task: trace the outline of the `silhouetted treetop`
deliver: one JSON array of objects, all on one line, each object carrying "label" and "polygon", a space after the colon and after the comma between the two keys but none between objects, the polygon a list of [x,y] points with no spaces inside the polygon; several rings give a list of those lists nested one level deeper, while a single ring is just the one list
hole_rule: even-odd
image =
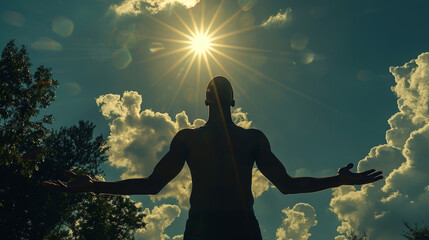
[{"label": "silhouetted treetop", "polygon": [[31,64],[25,46],[16,48],[14,41],[10,41],[3,50],[0,62],[0,177],[0,225],[1,239],[133,239],[135,230],[144,227],[142,208],[127,197],[86,194],[71,194],[50,191],[41,185],[43,180],[62,178],[64,170],[71,170],[100,177],[102,163],[107,161],[105,137],[99,136],[94,137],[95,124],[82,120],[75,126],[63,127],[56,131],[52,130],[47,127],[54,119],[52,115],[39,116],[40,111],[48,107],[55,99],[55,90],[59,82],[53,79],[50,69],[41,66],[37,68],[34,74],[31,73]]}]

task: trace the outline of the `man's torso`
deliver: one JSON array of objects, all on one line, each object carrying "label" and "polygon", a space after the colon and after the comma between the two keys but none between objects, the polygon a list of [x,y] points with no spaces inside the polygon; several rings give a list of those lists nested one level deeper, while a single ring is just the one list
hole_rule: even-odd
[{"label": "man's torso", "polygon": [[189,131],[185,142],[187,152],[186,160],[191,172],[193,185],[190,202],[193,209],[201,209],[211,211],[252,211],[253,199],[251,189],[252,169],[255,161],[254,157],[257,140],[257,130],[251,129],[246,129],[230,124],[226,128],[221,124],[217,125],[207,125],[200,128]]}]

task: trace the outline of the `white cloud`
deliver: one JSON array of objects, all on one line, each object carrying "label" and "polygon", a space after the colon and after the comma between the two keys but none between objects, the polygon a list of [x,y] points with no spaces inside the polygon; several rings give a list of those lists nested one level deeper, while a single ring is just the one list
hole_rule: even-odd
[{"label": "white cloud", "polygon": [[231,114],[232,120],[239,126],[246,129],[250,128],[251,126],[252,121],[249,121],[247,117],[247,113],[244,112],[243,113],[241,108],[237,108],[233,110]]},{"label": "white cloud", "polygon": [[189,200],[191,192],[192,186],[192,181],[190,171],[187,165],[177,177],[161,190],[161,192],[156,195],[151,195],[150,197],[153,202],[159,201],[163,199],[172,198],[176,199],[181,207],[186,209],[190,208]]},{"label": "white cloud", "polygon": [[268,179],[264,176],[263,175],[260,171],[255,168],[253,168],[252,175],[252,191],[254,198],[256,198],[263,194],[264,192],[269,190],[271,184]]},{"label": "white cloud", "polygon": [[261,24],[261,27],[268,28],[279,28],[284,26],[285,24],[285,23],[289,22],[291,18],[291,14],[292,10],[291,8],[287,8],[284,12],[280,11],[275,15],[270,16],[266,21]]},{"label": "white cloud", "polygon": [[125,0],[118,5],[114,3],[110,8],[118,15],[125,15],[123,14],[137,15],[143,13],[156,14],[160,11],[166,10],[168,6],[181,5],[187,8],[191,8],[198,4],[200,0]]},{"label": "white cloud", "polygon": [[[386,144],[374,147],[367,156],[359,162],[358,169],[360,171],[371,168],[381,169],[387,178],[374,184],[366,185],[359,190],[351,186],[344,186],[334,190],[330,205],[332,210],[337,216],[341,222],[341,226],[336,230],[340,233],[345,234],[352,230],[359,233],[367,232],[370,236],[380,240],[389,239],[398,239],[404,229],[402,221],[415,222],[428,221],[429,217],[423,211],[429,204],[429,192],[425,190],[429,181],[427,173],[429,166],[427,159],[429,153],[429,53],[423,53],[416,59],[411,61],[403,66],[390,68],[390,72],[395,76],[396,85],[392,89],[397,95],[399,112],[393,115],[388,121],[391,128],[386,133]],[[339,235],[337,239],[344,239],[344,235]]]},{"label": "white cloud", "polygon": [[[155,112],[150,109],[141,110],[142,98],[136,91],[125,91],[122,96],[114,94],[108,94],[100,96],[95,100],[101,112],[106,118],[110,120],[110,134],[108,138],[108,144],[110,148],[108,152],[109,162],[113,167],[125,169],[120,178],[146,177],[151,174],[155,166],[166,152],[173,137],[180,129],[189,128],[195,128],[204,125],[205,121],[201,119],[197,119],[190,123],[188,117],[184,111],[176,115],[174,120],[166,113]],[[151,201],[157,201],[168,198],[173,198],[177,200],[180,207],[187,209],[189,208],[189,199],[192,183],[189,169],[186,164],[182,172],[156,195],[151,196]],[[256,198],[269,189],[269,184],[267,179],[260,174],[261,173],[254,168],[253,184],[252,188]],[[232,119],[237,125],[245,128],[249,128],[251,124],[247,117],[247,113],[242,112],[241,108],[238,108],[232,112]]]},{"label": "white cloud", "polygon": [[277,240],[306,240],[312,235],[309,233],[309,229],[317,224],[315,209],[309,204],[305,203],[297,203],[292,209],[288,208],[281,210],[286,215],[281,225],[277,230],[276,234]]},{"label": "white cloud", "polygon": [[[110,149],[108,152],[110,165],[126,170],[121,176],[122,179],[136,177],[146,177],[151,174],[155,166],[167,150],[172,139],[179,129],[199,127],[204,124],[204,120],[196,119],[193,124],[189,123],[186,113],[182,112],[176,115],[174,120],[166,113],[155,112],[149,109],[141,110],[142,97],[137,92],[131,91],[125,91],[123,96],[112,94],[103,95],[96,99],[97,104],[101,107],[102,114],[108,119],[113,119],[109,124],[111,133],[108,138],[108,142]],[[151,196],[152,201],[172,197],[178,200],[180,207],[189,208],[189,198],[191,187],[191,178],[187,165],[178,176],[172,181],[156,196]]]},{"label": "white cloud", "polygon": [[[180,216],[181,211],[179,207],[175,205],[164,204],[160,206],[155,206],[151,212],[147,207],[144,211],[145,215],[146,213],[145,222],[147,223],[146,227],[142,229],[138,229],[135,234],[135,238],[138,240],[158,240],[171,239],[168,235],[164,233],[165,229],[170,226],[175,219]],[[172,239],[181,239],[175,237]]]},{"label": "white cloud", "polygon": [[177,235],[172,238],[172,240],[182,240],[184,237],[183,233],[182,235]]}]

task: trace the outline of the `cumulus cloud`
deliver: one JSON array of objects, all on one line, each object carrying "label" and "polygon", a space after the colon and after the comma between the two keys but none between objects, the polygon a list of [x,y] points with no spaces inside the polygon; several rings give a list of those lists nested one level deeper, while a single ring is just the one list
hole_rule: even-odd
[{"label": "cumulus cloud", "polygon": [[284,12],[280,11],[275,15],[270,16],[268,19],[261,24],[261,27],[268,28],[280,28],[284,26],[285,24],[285,23],[289,22],[291,18],[291,14],[292,10],[291,8],[287,8]]},{"label": "cumulus cloud", "polygon": [[[110,134],[108,137],[108,144],[110,148],[108,152],[109,159],[109,163],[113,166],[124,170],[121,178],[147,177],[151,174],[155,166],[167,151],[170,143],[175,134],[181,129],[188,128],[196,128],[205,124],[205,120],[197,119],[191,123],[188,117],[184,111],[176,115],[174,120],[166,113],[156,112],[150,109],[141,110],[142,98],[136,91],[125,91],[122,96],[114,94],[108,94],[97,97],[96,102],[100,109],[102,115],[109,119]],[[192,183],[189,169],[186,164],[184,168],[179,175],[163,188],[159,194],[151,196],[152,201],[157,201],[168,198],[173,198],[177,200],[180,207],[185,208],[189,208],[189,199]],[[258,171],[254,168],[253,184],[254,196],[259,196],[265,191],[269,190],[269,184],[267,179]],[[246,128],[251,127],[251,121],[248,120],[247,113],[242,112],[241,108],[237,108],[232,113],[232,119],[239,126]]]},{"label": "cumulus cloud", "polygon": [[[168,235],[164,233],[165,229],[170,226],[175,219],[180,216],[181,211],[179,207],[175,205],[164,204],[160,206],[156,206],[150,211],[147,207],[144,211],[144,214],[146,214],[145,220],[147,224],[145,228],[136,230],[135,237],[138,240],[158,240],[171,239]],[[172,239],[181,239],[176,236]]]},{"label": "cumulus cloud", "polygon": [[156,14],[160,11],[165,10],[168,6],[181,5],[187,8],[191,8],[195,6],[200,0],[125,0],[118,4],[113,4],[110,8],[118,15],[126,15],[124,14],[133,15],[137,15],[143,13]]},{"label": "cumulus cloud", "polygon": [[[113,94],[103,95],[95,100],[100,107],[101,113],[108,119],[114,119],[109,123],[110,129],[110,134],[108,138],[108,142],[110,149],[108,152],[110,164],[115,167],[125,169],[120,178],[146,177],[150,175],[158,162],[163,156],[167,150],[172,139],[179,130],[185,128],[193,128],[201,126],[205,123],[204,120],[196,119],[191,125],[185,112],[177,113],[174,120],[166,113],[155,112],[149,109],[141,110],[142,97],[136,91],[125,91],[122,96]],[[152,200],[157,200],[172,197],[178,200],[180,207],[189,208],[189,198],[191,187],[191,179],[189,169],[187,165],[178,176],[172,181],[156,196],[151,196]]]},{"label": "cumulus cloud", "polygon": [[239,126],[246,129],[250,128],[251,126],[252,121],[249,121],[247,115],[248,114],[244,112],[243,113],[241,108],[237,108],[233,110],[231,114],[232,120]]},{"label": "cumulus cloud", "polygon": [[255,168],[253,168],[252,175],[252,191],[254,198],[256,198],[263,194],[264,192],[269,190],[270,186],[273,186],[269,181],[260,171]]},{"label": "cumulus cloud", "polygon": [[[397,102],[399,111],[388,120],[390,128],[386,133],[386,144],[374,147],[367,156],[359,162],[358,169],[360,171],[371,168],[382,170],[387,177],[382,181],[364,186],[359,190],[352,186],[343,186],[334,190],[330,205],[332,210],[337,216],[341,223],[337,230],[339,233],[344,234],[353,230],[358,233],[367,232],[370,236],[381,240],[398,238],[404,229],[402,221],[417,222],[429,220],[428,216],[424,214],[424,210],[429,204],[429,192],[427,188],[429,177],[427,173],[429,166],[427,159],[429,153],[429,53],[422,53],[418,58],[398,67],[391,67],[390,71],[395,78],[396,84],[392,89],[398,98]],[[343,235],[339,235],[336,240],[345,239]]]},{"label": "cumulus cloud", "polygon": [[184,237],[183,233],[182,235],[177,235],[172,238],[172,240],[182,240]]},{"label": "cumulus cloud", "polygon": [[297,203],[292,209],[288,208],[281,210],[286,215],[281,225],[277,230],[276,234],[277,240],[307,240],[312,234],[308,232],[310,228],[316,226],[317,223],[315,210],[310,204],[306,203]]}]

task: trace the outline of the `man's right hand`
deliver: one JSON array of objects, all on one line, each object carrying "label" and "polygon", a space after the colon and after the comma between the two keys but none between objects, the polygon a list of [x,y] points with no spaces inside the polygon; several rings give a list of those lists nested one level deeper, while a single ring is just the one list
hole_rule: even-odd
[{"label": "man's right hand", "polygon": [[43,185],[52,189],[61,191],[66,192],[93,192],[94,190],[94,184],[95,180],[93,180],[90,176],[81,174],[76,174],[70,171],[66,171],[65,170],[64,175],[72,179],[68,182],[64,182],[60,180],[53,180],[43,181],[42,183]]},{"label": "man's right hand", "polygon": [[351,167],[352,169],[354,164],[350,163],[348,165],[338,170],[338,175],[340,178],[340,185],[361,185],[371,183],[383,179],[382,173],[381,171],[377,171],[374,169],[369,170],[359,173],[354,173],[350,171]]}]

